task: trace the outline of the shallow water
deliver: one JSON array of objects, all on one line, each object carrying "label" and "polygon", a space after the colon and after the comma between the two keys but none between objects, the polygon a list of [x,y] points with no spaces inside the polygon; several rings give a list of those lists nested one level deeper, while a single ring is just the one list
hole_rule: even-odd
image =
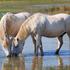
[{"label": "shallow water", "polygon": [[[24,48],[22,56],[15,58],[16,57],[8,58],[6,57],[1,47],[3,46],[0,46],[0,70],[70,70],[70,43],[69,39],[67,35],[64,35],[63,40],[64,42],[62,47],[59,53],[61,55],[57,56],[55,55],[55,51],[57,47],[57,39],[55,38],[47,38],[43,37],[42,40],[43,45],[44,55],[42,58],[41,56],[35,57],[34,54],[34,49],[31,37],[27,38]],[[38,9],[43,9],[41,8],[45,9],[49,7],[50,9],[50,7],[54,7],[57,6],[55,7],[60,6],[58,7],[63,6],[70,6],[70,4],[60,4],[62,5],[58,4],[49,4],[45,5],[32,5],[27,8],[32,8],[29,10],[33,11],[35,8],[35,10]],[[2,14],[0,16],[2,16],[3,12]]]},{"label": "shallow water", "polygon": [[60,56],[55,56],[55,54],[54,54],[57,47],[57,39],[55,38],[44,38],[43,36],[42,40],[43,44],[44,55],[42,58],[41,56],[35,57],[33,53],[33,48],[34,50],[32,41],[31,37],[27,38],[24,48],[22,56],[15,58],[16,57],[8,58],[6,57],[3,52],[1,48],[0,49],[1,50],[0,53],[0,70],[70,70],[70,52],[69,39],[67,35],[66,35],[63,37],[64,43],[60,51]]},{"label": "shallow water", "polygon": [[20,57],[14,58],[16,57],[8,58],[0,58],[1,59],[0,62],[0,70],[70,70],[70,56],[42,56],[44,57],[38,56],[39,57],[33,56],[26,57],[22,56],[24,57]]}]

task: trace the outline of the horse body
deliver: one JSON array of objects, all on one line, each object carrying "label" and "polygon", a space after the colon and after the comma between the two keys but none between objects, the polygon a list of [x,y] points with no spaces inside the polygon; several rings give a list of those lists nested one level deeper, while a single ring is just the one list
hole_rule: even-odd
[{"label": "horse body", "polygon": [[[10,43],[9,45],[10,41],[9,36],[11,36],[15,37],[23,21],[24,22],[30,15],[31,14],[27,12],[23,12],[15,14],[9,12],[7,13],[1,18],[0,25],[1,29],[0,27],[0,39],[3,47],[2,47],[7,56],[9,53],[9,49],[8,51],[9,47]],[[23,48],[21,51],[22,53]],[[20,50],[20,49],[19,48],[19,50]]]},{"label": "horse body", "polygon": [[[23,24],[24,26],[26,26],[29,31],[29,29],[28,28],[30,28],[31,31],[31,34],[33,32],[34,33],[35,32],[35,33],[40,33],[41,36],[47,36],[47,37],[57,37],[63,34],[63,33],[66,32],[66,28],[68,28],[68,27],[66,27],[66,23],[68,24],[66,21],[67,21],[67,17],[69,16],[67,14],[58,14],[54,16],[54,15],[46,15],[46,14],[40,14],[40,13],[35,14],[32,16],[32,19],[26,22],[25,22],[25,25]],[[56,17],[56,16],[58,16]],[[64,16],[66,16],[64,17]],[[63,15],[63,16],[62,16]],[[60,17],[59,16],[60,16]],[[69,27],[70,27],[70,26]],[[30,32],[30,31],[29,32]]]},{"label": "horse body", "polygon": [[70,17],[68,14],[63,14],[49,15],[44,14],[40,13],[37,13],[33,15],[26,20],[21,26],[18,33],[17,34],[14,40],[14,46],[18,46],[18,44],[21,44],[20,41],[24,41],[30,34],[32,36],[33,42],[35,46],[35,54],[38,55],[38,48],[40,48],[41,54],[42,56],[43,54],[43,52],[41,38],[42,36],[51,37],[57,37],[58,39],[58,47],[56,51],[56,53],[57,55],[63,43],[63,39],[62,39],[64,34],[69,32],[70,33],[68,30],[70,30],[67,28],[70,28],[70,19],[69,21]]},{"label": "horse body", "polygon": [[[46,31],[42,31],[46,33],[42,33],[46,36],[51,37],[56,37],[62,35],[65,31],[65,26],[64,19],[65,21],[64,17],[56,17],[55,19],[55,16],[47,16],[46,18],[45,16],[46,22],[45,21],[46,25],[44,26],[46,26],[44,30]],[[58,16],[57,14],[56,16]]]}]

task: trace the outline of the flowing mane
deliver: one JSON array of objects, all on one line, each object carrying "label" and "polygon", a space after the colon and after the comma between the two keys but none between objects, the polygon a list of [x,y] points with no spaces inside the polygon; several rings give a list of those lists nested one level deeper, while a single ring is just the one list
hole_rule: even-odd
[{"label": "flowing mane", "polygon": [[25,22],[23,22],[15,38],[18,38],[20,40],[24,40],[29,36],[31,32],[30,23],[32,23],[31,20],[32,20],[34,16],[30,16]]},{"label": "flowing mane", "polygon": [[20,40],[24,39],[28,36],[29,32],[28,29],[24,23],[20,28],[20,29],[16,37],[17,38]]}]

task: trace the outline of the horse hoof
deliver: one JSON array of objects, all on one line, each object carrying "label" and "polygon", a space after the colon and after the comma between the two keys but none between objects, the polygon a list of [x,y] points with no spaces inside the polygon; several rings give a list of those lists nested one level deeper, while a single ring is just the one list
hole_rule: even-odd
[{"label": "horse hoof", "polygon": [[6,57],[10,57],[9,58],[13,55],[10,54]]},{"label": "horse hoof", "polygon": [[11,57],[9,54],[7,57]]},{"label": "horse hoof", "polygon": [[59,52],[57,51],[54,53],[57,55],[59,55]]},{"label": "horse hoof", "polygon": [[10,57],[8,58],[13,57],[18,57],[18,54],[12,53],[14,54],[10,54],[6,57]]},{"label": "horse hoof", "polygon": [[12,56],[14,57],[18,57],[18,54],[13,53]]},{"label": "horse hoof", "polygon": [[18,57],[18,55],[16,54],[13,56]]}]

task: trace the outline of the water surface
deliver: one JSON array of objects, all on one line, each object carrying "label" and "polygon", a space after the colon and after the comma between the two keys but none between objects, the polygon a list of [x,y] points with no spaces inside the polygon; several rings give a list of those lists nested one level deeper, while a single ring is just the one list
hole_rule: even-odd
[{"label": "water surface", "polygon": [[[42,58],[41,56],[35,57],[34,54],[34,49],[31,37],[28,37],[26,40],[25,46],[24,47],[22,56],[15,58],[16,57],[7,58],[4,53],[2,49],[2,47],[0,44],[0,70],[70,70],[70,43],[69,39],[67,35],[64,35],[63,40],[63,45],[59,53],[59,56],[56,56],[55,53],[57,46],[57,38],[47,38],[43,37],[42,40],[43,45],[44,55]],[[11,8],[10,9],[11,5],[9,6],[5,5],[5,6],[1,6],[1,11],[4,11],[2,12],[1,12],[2,14],[0,15],[1,17],[4,13],[3,12],[8,11],[15,11],[13,10],[19,11],[17,10],[21,11],[20,10],[22,11],[22,9],[27,9],[28,11],[32,11],[33,13],[33,10],[37,11],[41,9],[46,9],[52,7],[54,7],[59,6],[57,7],[64,6],[70,6],[70,4],[44,4],[40,5],[42,4],[39,4],[35,5],[31,5],[26,7],[24,6],[26,8],[23,8],[23,5],[21,9],[20,7],[22,6],[14,6]],[[6,6],[6,8],[4,7]]]},{"label": "water surface", "polygon": [[14,58],[16,57],[6,58],[0,58],[1,59],[3,60],[0,60],[0,70],[70,70],[70,56],[46,56],[40,57],[42,56],[35,57],[37,56],[26,57],[22,56],[24,57],[20,57]]},{"label": "water surface", "polygon": [[34,47],[33,49],[33,45],[31,37],[28,37],[27,39],[24,47],[22,56],[18,57],[14,58],[16,57],[7,58],[4,54],[4,53],[1,48],[1,45],[0,47],[0,51],[1,49],[0,54],[0,70],[70,70],[70,50],[69,43],[69,39],[67,35],[65,35],[63,39],[64,41],[64,43],[60,51],[60,55],[58,56],[57,56],[54,54],[57,47],[57,39],[55,38],[44,38],[43,36],[42,40],[43,44],[44,56],[43,57],[39,56],[38,57],[34,56],[33,51]]}]

